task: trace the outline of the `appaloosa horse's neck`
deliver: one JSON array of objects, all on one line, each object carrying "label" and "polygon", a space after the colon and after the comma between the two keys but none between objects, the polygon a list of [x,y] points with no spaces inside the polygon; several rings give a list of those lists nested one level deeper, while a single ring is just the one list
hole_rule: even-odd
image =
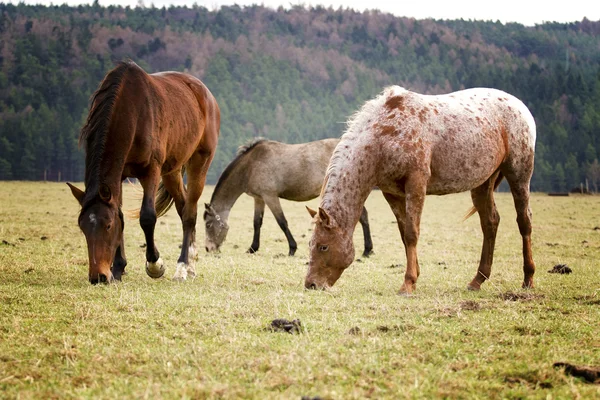
[{"label": "appaloosa horse's neck", "polygon": [[372,145],[364,140],[366,133],[359,131],[352,131],[343,135],[332,156],[322,191],[320,207],[328,213],[336,225],[351,236],[363,210],[363,205],[376,183],[377,162],[373,156]]}]

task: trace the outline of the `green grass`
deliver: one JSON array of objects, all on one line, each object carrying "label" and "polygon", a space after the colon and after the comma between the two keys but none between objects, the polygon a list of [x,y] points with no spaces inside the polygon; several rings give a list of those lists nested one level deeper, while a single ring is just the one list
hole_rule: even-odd
[{"label": "green grass", "polygon": [[[88,283],[85,240],[77,225],[78,206],[65,184],[1,182],[0,188],[0,242],[0,284],[0,398],[294,398],[318,396],[332,399],[401,398],[600,398],[600,386],[588,384],[551,367],[557,361],[596,366],[600,359],[600,229],[600,196],[549,197],[538,193],[531,198],[534,216],[533,247],[537,268],[535,290],[522,290],[521,244],[510,194],[496,194],[501,220],[491,280],[476,294],[465,289],[476,271],[482,237],[477,216],[460,222],[471,204],[469,194],[428,198],[423,217],[419,253],[422,273],[414,297],[398,296],[405,265],[404,252],[392,214],[380,193],[374,192],[367,201],[376,255],[355,262],[329,291],[303,290],[311,223],[303,203],[284,203],[286,216],[300,247],[295,257],[287,257],[288,244],[270,213],[266,215],[259,254],[244,254],[252,239],[252,199],[242,196],[230,216],[231,231],[220,255],[199,254],[197,279],[180,284],[172,281],[182,231],[174,209],[157,224],[157,245],[167,265],[166,279],[152,280],[144,272],[143,234],[137,221],[126,220],[127,277],[119,284],[93,286]],[[298,335],[268,331],[267,327],[274,318],[300,319],[306,331]],[[570,276],[546,273],[557,263],[566,263],[574,270]],[[140,204],[134,189],[126,185],[126,207],[130,209]],[[354,235],[358,255],[363,250],[360,226]],[[204,229],[199,220],[199,249],[203,249]],[[212,190],[209,186],[200,201],[207,202]]]}]

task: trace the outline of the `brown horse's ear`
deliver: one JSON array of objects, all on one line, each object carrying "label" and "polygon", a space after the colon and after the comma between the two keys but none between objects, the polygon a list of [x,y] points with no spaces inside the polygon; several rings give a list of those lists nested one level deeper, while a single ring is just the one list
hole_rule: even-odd
[{"label": "brown horse's ear", "polygon": [[305,206],[307,210],[311,217],[311,218],[315,218],[314,217],[317,213],[316,211],[312,209],[307,206]]},{"label": "brown horse's ear", "polygon": [[85,192],[79,189],[73,185],[68,182],[66,184],[68,185],[73,195],[79,203],[81,205],[85,195]]},{"label": "brown horse's ear", "polygon": [[318,211],[320,220],[322,221],[325,226],[330,226],[330,218],[326,211],[320,207],[319,207]]},{"label": "brown horse's ear", "polygon": [[99,193],[100,197],[104,202],[108,202],[111,200],[112,194],[109,186],[105,184],[101,184],[99,188]]}]

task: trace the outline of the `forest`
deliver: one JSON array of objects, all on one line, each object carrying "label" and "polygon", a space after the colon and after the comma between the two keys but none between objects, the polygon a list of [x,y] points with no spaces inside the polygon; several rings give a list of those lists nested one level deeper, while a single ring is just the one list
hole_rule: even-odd
[{"label": "forest", "polygon": [[531,110],[537,123],[536,166],[531,186],[534,191],[567,191],[587,183],[591,191],[598,191],[600,173],[600,21],[583,20],[565,24],[549,22],[532,27],[489,21],[455,20],[415,20],[376,11],[358,12],[351,9],[298,6],[275,9],[259,6],[226,6],[210,10],[202,6],[161,8],[102,6],[97,1],[86,6],[36,6],[0,3],[0,180],[83,180],[84,152],[78,146],[79,132],[87,117],[90,96],[117,61],[131,58],[148,72],[171,70],[184,71],[201,79],[215,95],[222,112],[221,134],[217,154],[209,172],[208,183],[215,183],[224,167],[234,158],[237,147],[258,136],[295,144],[328,137],[338,137],[344,132],[346,118],[385,87],[394,84],[417,92],[437,94],[473,87],[494,87],[518,96]]}]

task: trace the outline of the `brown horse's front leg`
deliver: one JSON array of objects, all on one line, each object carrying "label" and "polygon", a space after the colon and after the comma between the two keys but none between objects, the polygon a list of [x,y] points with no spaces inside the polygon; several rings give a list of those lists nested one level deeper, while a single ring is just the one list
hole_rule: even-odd
[{"label": "brown horse's front leg", "polygon": [[406,215],[404,240],[406,252],[407,266],[404,282],[400,289],[400,294],[411,294],[416,288],[416,284],[420,271],[417,253],[417,247],[420,231],[420,221],[425,199],[426,191],[426,179],[413,179],[407,181],[405,186],[406,196]]},{"label": "brown horse's front leg", "polygon": [[152,169],[150,173],[145,177],[139,179],[144,190],[144,194],[140,214],[140,224],[144,232],[146,240],[146,273],[151,277],[156,279],[162,277],[165,271],[164,264],[155,245],[154,238],[154,234],[157,217],[155,207],[155,201],[156,191],[160,180],[160,176],[157,169]]}]

